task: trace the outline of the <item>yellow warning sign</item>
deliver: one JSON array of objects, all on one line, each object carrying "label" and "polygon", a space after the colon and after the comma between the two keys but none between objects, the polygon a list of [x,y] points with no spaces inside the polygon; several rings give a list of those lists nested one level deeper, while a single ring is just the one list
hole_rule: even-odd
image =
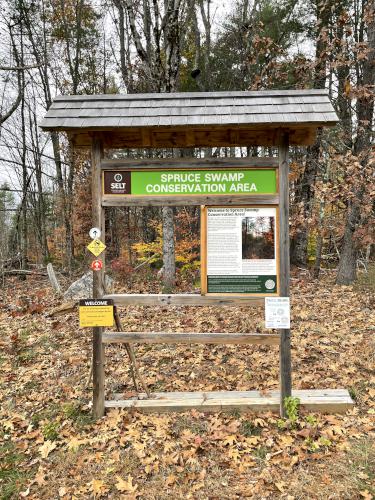
[{"label": "yellow warning sign", "polygon": [[84,300],[80,300],[79,309],[79,324],[80,328],[91,327],[112,327],[114,322],[113,300],[95,299],[86,299]]},{"label": "yellow warning sign", "polygon": [[98,256],[105,250],[106,246],[102,241],[98,239],[94,239],[88,246],[87,244],[87,249],[94,255],[97,257]]}]

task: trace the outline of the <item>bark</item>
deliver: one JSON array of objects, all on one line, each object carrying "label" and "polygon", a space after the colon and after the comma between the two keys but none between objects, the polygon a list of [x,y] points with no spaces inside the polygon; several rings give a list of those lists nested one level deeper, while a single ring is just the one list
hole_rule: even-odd
[{"label": "bark", "polygon": [[169,293],[175,284],[175,259],[174,236],[174,226],[173,207],[162,207],[163,233],[163,271],[164,293]]},{"label": "bark", "polygon": [[207,12],[205,9],[204,4],[204,0],[199,0],[199,4],[200,10],[205,32],[205,41],[203,53],[204,79],[204,90],[209,92],[210,88],[210,65],[211,43],[211,30],[210,7],[210,0],[207,1]]},{"label": "bark", "polygon": [[[194,62],[193,69],[198,70],[200,62],[201,56],[201,36],[198,23],[197,15],[196,11],[195,0],[190,0],[189,5],[189,9],[191,13],[192,19],[192,27],[194,34],[195,51],[194,58]],[[199,86],[198,76],[195,78],[198,85]]]},{"label": "bark", "polygon": [[128,30],[128,20],[125,14],[124,6],[122,0],[114,0],[114,4],[118,12],[118,34],[120,46],[120,50],[119,54],[120,60],[120,66],[121,76],[128,93],[133,93],[132,76],[128,69],[129,65],[129,47],[128,47],[126,34]]},{"label": "bark", "polygon": [[67,178],[65,198],[64,214],[65,218],[65,247],[66,251],[65,262],[65,266],[69,274],[71,274],[73,265],[74,255],[73,221],[72,219],[73,211],[73,194],[74,172],[74,165],[75,161],[74,150],[73,146],[70,142],[69,147],[70,150],[69,155],[69,169]]},{"label": "bark", "polygon": [[[178,77],[181,60],[181,42],[185,28],[179,18],[185,7],[185,0],[173,0],[165,1],[163,11],[160,10],[158,0],[142,0],[142,11],[139,16],[134,0],[115,0],[115,6],[119,1],[124,4],[132,38],[146,77],[146,87],[148,91],[155,92],[172,92],[176,90],[178,85]],[[163,207],[162,211],[163,233],[163,272],[165,289],[171,289],[175,281],[174,219],[172,207]],[[147,213],[143,211],[141,225],[145,228]],[[145,239],[149,238],[149,232],[144,230]],[[141,31],[138,25],[141,19]]]},{"label": "bark", "polygon": [[29,126],[31,133],[31,137],[33,148],[33,155],[35,167],[35,176],[37,187],[37,198],[35,204],[36,209],[35,213],[36,225],[36,230],[38,237],[39,243],[44,261],[48,261],[50,256],[47,242],[46,219],[46,215],[47,209],[45,201],[45,195],[42,182],[42,166],[41,153],[38,138],[38,129],[35,108],[30,113]]},{"label": "bark", "polygon": [[320,278],[319,277],[321,267],[321,263],[323,244],[323,237],[321,233],[320,232],[317,238],[316,248],[315,257],[315,261],[313,271],[313,277],[316,279]]},{"label": "bark", "polygon": [[[374,5],[372,4],[370,13],[368,11],[367,42],[369,51],[367,58],[363,63],[362,78],[362,87],[368,92],[358,99],[356,108],[357,116],[357,134],[354,146],[354,153],[358,157],[363,168],[367,165],[371,148],[372,132],[374,108],[374,92],[373,88],[375,80],[375,20]],[[359,186],[352,201],[348,202],[345,230],[336,280],[337,284],[347,285],[352,283],[356,278],[357,269],[356,264],[358,248],[358,243],[355,239],[355,232],[361,218],[361,205],[365,191],[364,180]]]},{"label": "bark", "polygon": [[25,88],[24,76],[25,66],[21,60],[15,40],[13,33],[13,28],[9,23],[8,28],[11,41],[13,55],[16,62],[15,70],[17,71],[17,95],[15,99],[7,111],[3,114],[0,113],[0,126],[15,112],[24,97],[24,86]]},{"label": "bark", "polygon": [[336,280],[336,283],[342,285],[350,285],[356,278],[356,270],[357,251],[356,244],[354,240],[354,234],[360,213],[359,207],[358,203],[355,203],[348,208],[348,215],[345,227],[345,231],[343,241],[339,262],[338,272]]},{"label": "bark", "polygon": [[319,163],[319,159],[321,144],[321,133],[320,129],[317,134],[317,140],[312,146],[308,147],[304,172],[302,178],[296,191],[296,197],[295,204],[302,213],[302,222],[295,237],[292,242],[291,251],[292,256],[291,260],[295,264],[303,267],[307,265],[308,228],[307,221],[311,213],[314,199],[314,189]]},{"label": "bark", "polygon": [[[28,39],[30,43],[33,56],[36,60],[46,108],[48,110],[52,102],[52,96],[49,71],[50,67],[50,62],[47,38],[48,38],[48,29],[46,25],[46,15],[44,11],[44,3],[42,2],[40,7],[41,11],[41,29],[38,33],[38,26],[33,18],[32,13],[24,3],[20,1],[20,8],[22,13],[22,17]],[[64,253],[64,265],[69,269],[71,268],[73,247],[72,246],[71,201],[69,204],[69,196],[72,196],[66,190],[62,165],[60,140],[58,132],[51,132],[51,138],[54,162],[56,171],[57,193],[56,205],[58,206],[58,211],[57,216],[59,224],[64,227],[66,235]],[[75,66],[72,62],[71,57],[71,41],[69,36],[67,23],[64,20],[64,28],[67,39],[67,51],[69,63],[69,69],[72,77],[73,85],[73,91],[77,89],[78,82],[78,78],[75,74]],[[71,174],[69,174],[70,181],[67,186],[72,188],[72,181]],[[45,241],[45,252],[48,259],[48,249]]]},{"label": "bark", "polygon": [[[318,130],[316,141],[313,145],[307,148],[306,162],[303,174],[295,193],[295,205],[302,213],[302,218],[296,234],[291,244],[291,259],[292,263],[303,267],[307,265],[308,227],[307,221],[311,214],[314,198],[314,187],[319,166],[319,159],[321,147],[321,141],[322,133]],[[319,30],[316,47],[315,61],[316,60],[314,81],[313,84],[314,88],[325,88],[327,74],[326,67],[326,47],[327,45],[325,35],[329,23],[330,15],[330,2],[317,2],[317,19]]]},{"label": "bark", "polygon": [[27,205],[28,177],[26,161],[26,138],[25,115],[25,101],[23,96],[21,103],[21,126],[22,148],[21,152],[22,174],[22,183],[23,197],[21,223],[21,267],[25,270],[27,267],[27,254],[28,246],[27,237],[28,233],[27,222]]}]

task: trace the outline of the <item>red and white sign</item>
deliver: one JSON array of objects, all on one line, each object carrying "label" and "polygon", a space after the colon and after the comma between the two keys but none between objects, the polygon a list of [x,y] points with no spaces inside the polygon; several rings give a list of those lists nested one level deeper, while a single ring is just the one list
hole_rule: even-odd
[{"label": "red and white sign", "polygon": [[99,259],[92,261],[91,265],[91,269],[95,271],[100,271],[103,267],[103,262]]}]

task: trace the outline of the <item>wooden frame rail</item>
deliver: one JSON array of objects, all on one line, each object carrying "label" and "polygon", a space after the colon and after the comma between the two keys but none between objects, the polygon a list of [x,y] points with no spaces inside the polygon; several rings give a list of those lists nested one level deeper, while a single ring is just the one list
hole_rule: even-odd
[{"label": "wooden frame rail", "polygon": [[[131,198],[116,197],[116,195],[102,195],[102,207],[145,206],[176,206],[199,205],[249,205],[249,197],[244,195],[217,195],[213,196],[205,195],[187,195],[183,196],[179,195],[178,197],[172,195],[168,196],[134,196]],[[279,194],[272,195],[251,195],[251,204],[258,205],[277,205],[279,202]]]},{"label": "wooden frame rail", "polygon": [[151,306],[165,306],[169,305],[174,306],[248,306],[264,307],[264,297],[258,297],[236,296],[231,295],[225,296],[203,296],[196,294],[107,294],[102,297],[104,299],[112,299],[115,305],[122,306],[130,305]]},{"label": "wooden frame rail", "polygon": [[278,168],[279,164],[279,157],[253,157],[243,158],[219,158],[215,157],[209,158],[171,158],[151,159],[147,158],[143,159],[133,159],[129,158],[123,159],[103,159],[101,162],[101,169],[106,170],[125,168],[136,168],[137,170],[150,169],[176,169],[176,167],[184,168],[211,169],[215,169],[235,167],[274,168]]},{"label": "wooden frame rail", "polygon": [[104,332],[102,336],[102,341],[104,344],[119,343],[133,343],[156,344],[164,343],[173,344],[251,344],[274,345],[279,345],[280,337],[278,334],[240,334],[218,333],[184,333],[130,332]]},{"label": "wooden frame rail", "polygon": [[[249,411],[256,412],[269,411],[278,412],[280,405],[280,399],[281,395],[279,391],[272,391],[268,393],[261,393],[257,391],[220,391],[216,392],[182,392],[152,393],[150,398],[146,400],[146,394],[139,395],[139,399],[130,399],[124,400],[121,395],[116,395],[114,400],[105,401],[105,408],[120,408],[133,409],[144,412],[166,412],[187,411],[194,408],[199,411],[206,412],[231,411]],[[308,389],[306,390],[293,390],[293,396],[299,398],[301,409],[311,412],[343,413],[354,406],[347,389]]]}]

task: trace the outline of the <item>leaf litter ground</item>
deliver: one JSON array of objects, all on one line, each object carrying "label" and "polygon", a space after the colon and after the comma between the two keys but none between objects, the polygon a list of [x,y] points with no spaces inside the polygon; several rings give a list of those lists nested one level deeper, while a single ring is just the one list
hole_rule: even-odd
[{"label": "leaf litter ground", "polygon": [[[90,330],[79,330],[76,312],[53,318],[47,316],[58,304],[47,282],[39,277],[30,277],[24,282],[9,278],[4,288],[0,320],[0,498],[61,499],[95,498],[162,499],[283,498],[288,499],[375,498],[375,462],[374,435],[375,391],[374,290],[372,286],[341,287],[333,285],[333,275],[326,273],[320,282],[311,280],[308,273],[301,273],[292,279],[292,338],[293,384],[295,388],[348,388],[356,403],[355,408],[343,415],[300,414],[297,421],[281,421],[276,414],[228,413],[204,414],[194,410],[184,413],[146,415],[115,409],[95,423],[90,414],[91,387],[87,383],[91,353]],[[259,389],[265,393],[278,387],[278,348],[274,346],[236,346],[136,345],[136,354],[142,376],[152,391],[245,390]],[[264,332],[262,309],[234,308],[134,307],[121,310],[122,325],[127,331],[214,332]],[[121,393],[126,397],[134,396],[125,347],[106,347],[106,394]]]}]

